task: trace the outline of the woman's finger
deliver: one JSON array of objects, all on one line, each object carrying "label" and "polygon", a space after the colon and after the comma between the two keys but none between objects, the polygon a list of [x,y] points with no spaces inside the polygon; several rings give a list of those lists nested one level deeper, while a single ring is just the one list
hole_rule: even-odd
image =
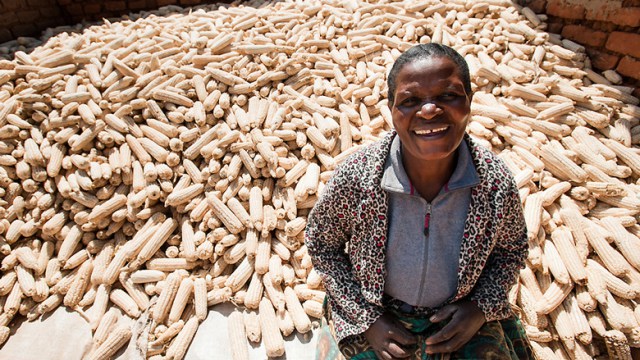
[{"label": "woman's finger", "polygon": [[431,345],[427,344],[426,351],[428,354],[432,354],[449,353],[454,352],[460,349],[465,344],[471,339],[464,334],[457,333],[457,335],[446,341]]},{"label": "woman's finger", "polygon": [[465,332],[465,327],[463,323],[459,322],[454,322],[452,321],[442,328],[442,329],[426,339],[425,341],[427,345],[437,344],[448,341],[458,334]]},{"label": "woman's finger", "polygon": [[387,351],[383,349],[380,351],[378,356],[380,360],[394,360],[394,357]]},{"label": "woman's finger", "polygon": [[445,320],[448,319],[453,316],[453,315],[457,310],[457,306],[455,305],[447,305],[442,308],[429,318],[429,320],[433,323],[437,323]]},{"label": "woman's finger", "polygon": [[393,329],[389,334],[390,338],[400,344],[405,346],[412,345],[417,343],[417,338],[403,326],[399,323],[397,321]]},{"label": "woman's finger", "polygon": [[373,349],[374,352],[376,356],[379,360],[388,360],[383,357],[385,356],[383,356],[381,351],[376,349]]},{"label": "woman's finger", "polygon": [[411,353],[410,351],[409,351],[404,347],[393,341],[389,343],[387,350],[388,353],[395,358],[403,359],[409,357]]}]

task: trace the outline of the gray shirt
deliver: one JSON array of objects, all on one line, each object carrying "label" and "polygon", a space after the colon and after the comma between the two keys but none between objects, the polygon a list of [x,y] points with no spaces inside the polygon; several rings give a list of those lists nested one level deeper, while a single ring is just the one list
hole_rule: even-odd
[{"label": "gray shirt", "polygon": [[450,179],[431,202],[427,202],[413,187],[403,166],[400,139],[396,136],[392,143],[389,155],[386,161],[381,186],[389,194],[389,221],[386,263],[385,293],[410,305],[424,307],[437,307],[456,293],[459,255],[461,241],[471,197],[471,188],[480,182],[467,144],[463,141],[457,151],[458,162]]}]

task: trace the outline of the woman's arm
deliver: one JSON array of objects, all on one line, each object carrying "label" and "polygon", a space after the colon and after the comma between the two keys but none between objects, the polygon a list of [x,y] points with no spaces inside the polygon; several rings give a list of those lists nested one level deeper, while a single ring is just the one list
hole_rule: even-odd
[{"label": "woman's arm", "polygon": [[524,265],[528,250],[527,233],[521,202],[515,181],[511,178],[511,187],[506,194],[502,207],[503,219],[498,231],[495,245],[475,286],[470,295],[470,299],[475,302],[484,314],[487,321],[500,320],[511,316],[511,309],[508,299],[508,292],[517,280],[520,270]]},{"label": "woman's arm", "polygon": [[332,178],[327,184],[322,194],[309,215],[306,230],[305,239],[314,267],[323,279],[331,309],[338,342],[346,336],[362,333],[384,312],[380,306],[367,302],[361,293],[361,286],[354,274],[350,258],[345,252],[345,244],[350,240],[355,227],[356,217],[359,213],[357,197],[352,190],[350,175],[338,168]]}]

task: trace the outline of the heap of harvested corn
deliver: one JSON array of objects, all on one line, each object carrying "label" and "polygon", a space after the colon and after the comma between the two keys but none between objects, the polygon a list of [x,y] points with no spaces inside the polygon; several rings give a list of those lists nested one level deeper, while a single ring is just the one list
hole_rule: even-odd
[{"label": "heap of harvested corn", "polygon": [[91,358],[109,358],[131,338],[131,330],[118,325],[119,309],[134,319],[148,311],[152,320],[147,357],[181,359],[210,305],[232,300],[239,308],[230,317],[230,342],[236,359],[248,358],[248,341],[263,343],[270,357],[284,354],[283,335],[311,330],[311,318],[321,317],[324,292],[302,241],[306,217],[336,165],[359,148],[383,135],[392,125],[386,99],[385,76],[398,54],[417,42],[439,42],[455,47],[469,61],[475,93],[469,133],[501,156],[516,174],[529,230],[530,253],[527,266],[509,297],[524,321],[536,355],[540,359],[584,359],[601,356],[629,360],[630,346],[640,346],[640,239],[638,186],[640,155],[632,146],[640,141],[638,100],[625,88],[611,85],[617,76],[608,72],[608,79],[590,70],[581,46],[544,33],[543,18],[503,0],[475,2],[434,0],[368,4],[354,0],[338,1],[248,3],[238,7],[205,7],[195,10],[168,9],[53,37],[30,53],[16,52],[14,61],[0,61],[0,251],[2,255],[0,286],[0,343],[5,341],[16,313],[33,320],[63,304],[85,315],[95,332]]}]

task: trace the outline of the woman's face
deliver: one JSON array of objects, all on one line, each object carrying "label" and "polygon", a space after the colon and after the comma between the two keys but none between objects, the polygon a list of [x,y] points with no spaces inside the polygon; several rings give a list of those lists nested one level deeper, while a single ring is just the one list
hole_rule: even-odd
[{"label": "woman's face", "polygon": [[392,118],[394,126],[402,143],[405,165],[423,165],[428,161],[451,160],[463,137],[470,113],[471,96],[465,92],[464,85],[457,66],[452,60],[446,57],[434,57],[427,59],[421,59],[405,64],[398,73],[396,80],[395,101],[391,106]]}]

